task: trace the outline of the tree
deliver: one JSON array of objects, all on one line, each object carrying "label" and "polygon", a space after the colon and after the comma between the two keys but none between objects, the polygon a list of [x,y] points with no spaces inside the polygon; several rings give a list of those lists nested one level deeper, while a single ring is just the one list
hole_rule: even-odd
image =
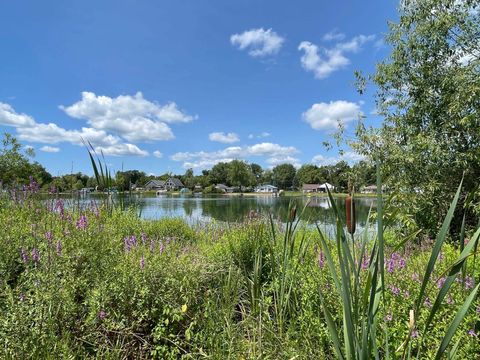
[{"label": "tree", "polygon": [[253,164],[250,164],[251,173],[252,173],[255,179],[255,183],[256,185],[259,184],[263,173],[263,170],[261,166],[255,163],[251,163]]},{"label": "tree", "polygon": [[221,162],[213,166],[209,173],[210,181],[211,184],[225,184],[227,183],[228,171],[228,164],[223,162]]},{"label": "tree", "polygon": [[273,181],[275,185],[282,189],[286,189],[292,187],[294,182],[295,174],[296,176],[296,171],[295,167],[291,164],[282,164],[273,168],[272,173],[273,171]]},{"label": "tree", "polygon": [[248,165],[244,161],[236,160],[232,160],[228,165],[228,174],[227,178],[229,183],[234,186],[239,187],[242,191],[242,187],[251,185],[253,181],[253,176]]},{"label": "tree", "polygon": [[[480,195],[478,181],[480,174],[480,44],[477,37],[480,32],[480,11],[474,8],[479,1],[435,0],[405,1],[401,5],[399,23],[392,23],[386,41],[393,47],[389,58],[377,66],[377,70],[372,79],[377,88],[376,100],[378,113],[385,118],[381,129],[368,129],[361,125],[357,132],[359,141],[354,145],[357,150],[373,159],[381,159],[384,179],[389,188],[400,193],[398,205],[413,216],[419,226],[433,233],[444,216],[462,176],[464,177],[462,201],[467,208],[467,222],[474,224],[478,207],[467,201],[467,194],[471,194],[470,199],[478,199]],[[462,214],[457,214],[452,231],[456,231],[460,225]],[[359,89],[362,93],[365,89],[363,85]]]},{"label": "tree", "polygon": [[300,187],[304,184],[311,184],[320,183],[322,179],[321,178],[319,169],[316,165],[306,164],[301,166],[298,170],[296,174],[295,181],[296,187]]},{"label": "tree", "polygon": [[2,142],[2,147],[0,150],[0,181],[5,185],[25,184],[29,182],[29,177],[32,176],[37,182],[41,186],[51,181],[52,177],[45,169],[45,168],[36,162],[32,164],[29,159],[35,156],[34,151],[30,148],[23,149],[23,146],[19,143],[17,139],[10,134],[5,133]]}]

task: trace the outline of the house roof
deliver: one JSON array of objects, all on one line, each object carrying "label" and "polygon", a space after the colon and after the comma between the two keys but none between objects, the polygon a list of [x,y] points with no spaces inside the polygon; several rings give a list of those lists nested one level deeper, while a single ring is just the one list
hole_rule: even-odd
[{"label": "house roof", "polygon": [[261,185],[256,188],[273,188],[277,189],[277,187],[270,184],[264,184],[266,185]]},{"label": "house roof", "polygon": [[180,179],[172,177],[167,180],[169,181],[175,185],[177,187],[182,187],[184,186]]},{"label": "house roof", "polygon": [[321,185],[319,184],[303,184],[303,190],[315,190],[319,188],[320,188]]},{"label": "house roof", "polygon": [[331,184],[327,183],[324,183],[320,185],[320,188],[330,188],[328,189],[333,188],[335,187]]},{"label": "house roof", "polygon": [[146,183],[145,187],[161,187],[165,185],[165,181],[161,180],[159,180],[153,179]]}]

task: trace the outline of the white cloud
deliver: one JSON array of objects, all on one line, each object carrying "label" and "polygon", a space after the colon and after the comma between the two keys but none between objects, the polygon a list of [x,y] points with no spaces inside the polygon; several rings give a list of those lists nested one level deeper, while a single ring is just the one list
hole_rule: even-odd
[{"label": "white cloud", "polygon": [[234,133],[230,133],[226,134],[222,132],[214,132],[209,134],[209,140],[224,143],[234,143],[240,141],[238,135]]},{"label": "white cloud", "polygon": [[350,164],[353,163],[358,162],[365,159],[364,156],[352,151],[347,151],[342,154],[337,156],[327,157],[319,154],[314,156],[312,160],[312,163],[319,166],[332,165],[336,164],[341,161],[345,161]]},{"label": "white cloud", "polygon": [[60,151],[60,148],[56,147],[48,146],[44,146],[40,148],[41,151],[51,153],[56,153]]},{"label": "white cloud", "polygon": [[176,104],[172,102],[162,105],[144,99],[141,92],[137,92],[134,96],[126,95],[121,95],[115,98],[111,98],[107,96],[98,96],[91,92],[82,92],[82,99],[70,106],[59,106],[72,118],[85,119],[94,129],[109,131],[116,134],[131,142],[140,141],[167,140],[173,139],[174,135],[167,123],[191,122],[195,117],[186,114],[178,108]]},{"label": "white cloud", "polygon": [[317,45],[307,41],[302,41],[297,49],[304,52],[301,58],[302,65],[305,70],[313,72],[316,78],[321,79],[328,77],[332,73],[345,67],[350,64],[350,60],[346,57],[346,53],[355,53],[361,50],[362,45],[367,42],[374,40],[375,36],[371,35],[367,36],[363,35],[359,35],[351,39],[350,41],[337,43],[334,47],[329,49],[324,48],[320,49]]},{"label": "white cloud", "polygon": [[155,150],[153,153],[154,156],[158,158],[162,158],[163,156],[163,155],[159,150]]},{"label": "white cloud", "polygon": [[346,35],[337,31],[339,30],[335,29],[325,34],[322,38],[325,41],[339,41],[344,39]]},{"label": "white cloud", "polygon": [[253,57],[262,57],[278,53],[285,39],[271,29],[265,30],[262,27],[257,29],[252,29],[239,34],[235,34],[230,37],[231,44],[238,47],[241,50],[249,49],[248,53]]},{"label": "white cloud", "polygon": [[31,116],[24,114],[20,114],[15,111],[11,105],[4,103],[0,102],[0,124],[9,126],[20,127],[31,126],[35,124],[35,120]]},{"label": "white cloud", "polygon": [[147,156],[150,154],[146,151],[141,149],[137,146],[133,144],[125,143],[120,143],[115,145],[107,146],[99,146],[95,148],[96,151],[105,154],[103,155],[118,156]]},{"label": "white cloud", "polygon": [[274,167],[278,165],[288,163],[293,165],[297,168],[301,167],[301,163],[299,159],[291,156],[286,155],[288,156],[275,156],[268,159],[265,161],[271,166],[269,167]]},{"label": "white cloud", "polygon": [[[54,123],[39,123],[35,121],[33,117],[23,114],[18,114],[10,105],[6,104],[0,103],[0,123],[15,126],[20,140],[39,143],[54,144],[65,142],[77,145],[83,145],[82,139],[89,142],[99,151],[103,150],[105,155],[122,155],[145,156],[149,153],[140,149],[135,145],[126,143],[121,143],[121,138],[107,133],[106,131],[82,126],[81,130],[68,130],[61,127]],[[54,152],[55,147],[49,146],[45,146],[39,150]]]},{"label": "white cloud", "polygon": [[362,114],[358,104],[341,100],[325,103],[323,102],[312,105],[312,107],[302,114],[303,119],[315,130],[334,128],[338,127],[339,122],[345,124],[355,119]]},{"label": "white cloud", "polygon": [[266,157],[266,162],[272,165],[287,162],[296,164],[300,161],[291,156],[300,153],[295,147],[289,146],[283,146],[271,143],[261,143],[250,146],[239,147],[241,146],[228,147],[222,150],[211,152],[206,152],[202,151],[198,152],[180,152],[171,156],[171,159],[175,161],[183,162],[183,167],[186,168],[203,169],[208,168],[220,162],[228,162],[237,159],[246,159],[250,157]]}]

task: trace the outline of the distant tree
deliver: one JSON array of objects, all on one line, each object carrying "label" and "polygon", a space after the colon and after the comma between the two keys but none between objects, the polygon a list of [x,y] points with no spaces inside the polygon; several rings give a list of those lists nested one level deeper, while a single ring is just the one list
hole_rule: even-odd
[{"label": "distant tree", "polygon": [[249,166],[243,161],[237,160],[232,160],[228,165],[228,170],[227,177],[228,181],[231,185],[239,187],[241,191],[243,187],[247,186],[252,185],[252,181],[253,177]]},{"label": "distant tree", "polygon": [[221,162],[213,166],[209,173],[210,183],[213,184],[227,184],[228,172],[228,164],[223,162]]},{"label": "distant tree", "polygon": [[255,179],[255,185],[259,184],[261,180],[263,172],[263,170],[261,166],[255,163],[251,163],[253,164],[250,164],[251,173],[252,173]]},{"label": "distant tree", "polygon": [[291,164],[282,164],[273,168],[272,173],[273,171],[273,183],[281,189],[287,189],[293,186],[294,180],[296,173],[295,167]]},{"label": "distant tree", "polygon": [[260,183],[263,184],[272,184],[273,182],[273,174],[272,170],[265,170],[262,174],[261,178],[260,179]]},{"label": "distant tree", "polygon": [[306,164],[301,166],[298,170],[296,174],[295,181],[296,186],[300,187],[304,184],[311,184],[320,183],[322,180],[320,174],[319,168],[315,165],[310,164]]},{"label": "distant tree", "polygon": [[190,189],[193,189],[195,185],[195,180],[193,170],[194,169],[188,168],[185,173],[181,178],[184,185],[186,187]]}]

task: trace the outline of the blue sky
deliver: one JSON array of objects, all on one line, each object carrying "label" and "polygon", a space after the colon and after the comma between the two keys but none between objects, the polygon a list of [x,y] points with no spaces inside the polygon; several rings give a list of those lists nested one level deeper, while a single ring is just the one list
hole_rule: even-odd
[{"label": "blue sky", "polygon": [[[76,171],[91,173],[85,148],[81,146],[81,136],[91,141],[97,149],[103,150],[112,169],[138,169],[155,174],[167,172],[182,173],[190,166],[197,172],[219,161],[238,158],[257,163],[266,168],[285,162],[323,164],[338,160],[338,149],[326,150],[321,143],[329,139],[337,121],[342,119],[351,133],[360,112],[367,116],[367,122],[374,125],[381,121],[371,114],[375,107],[372,92],[359,96],[353,85],[355,70],[372,73],[376,63],[388,56],[388,49],[381,41],[388,28],[387,21],[396,19],[396,3],[391,1],[227,1],[223,0],[153,1],[136,0],[96,1],[18,1],[0,3],[0,38],[2,53],[0,60],[0,131],[15,134],[22,143],[35,149],[36,159],[54,175]],[[355,156],[347,152],[346,160],[355,160]]]}]

